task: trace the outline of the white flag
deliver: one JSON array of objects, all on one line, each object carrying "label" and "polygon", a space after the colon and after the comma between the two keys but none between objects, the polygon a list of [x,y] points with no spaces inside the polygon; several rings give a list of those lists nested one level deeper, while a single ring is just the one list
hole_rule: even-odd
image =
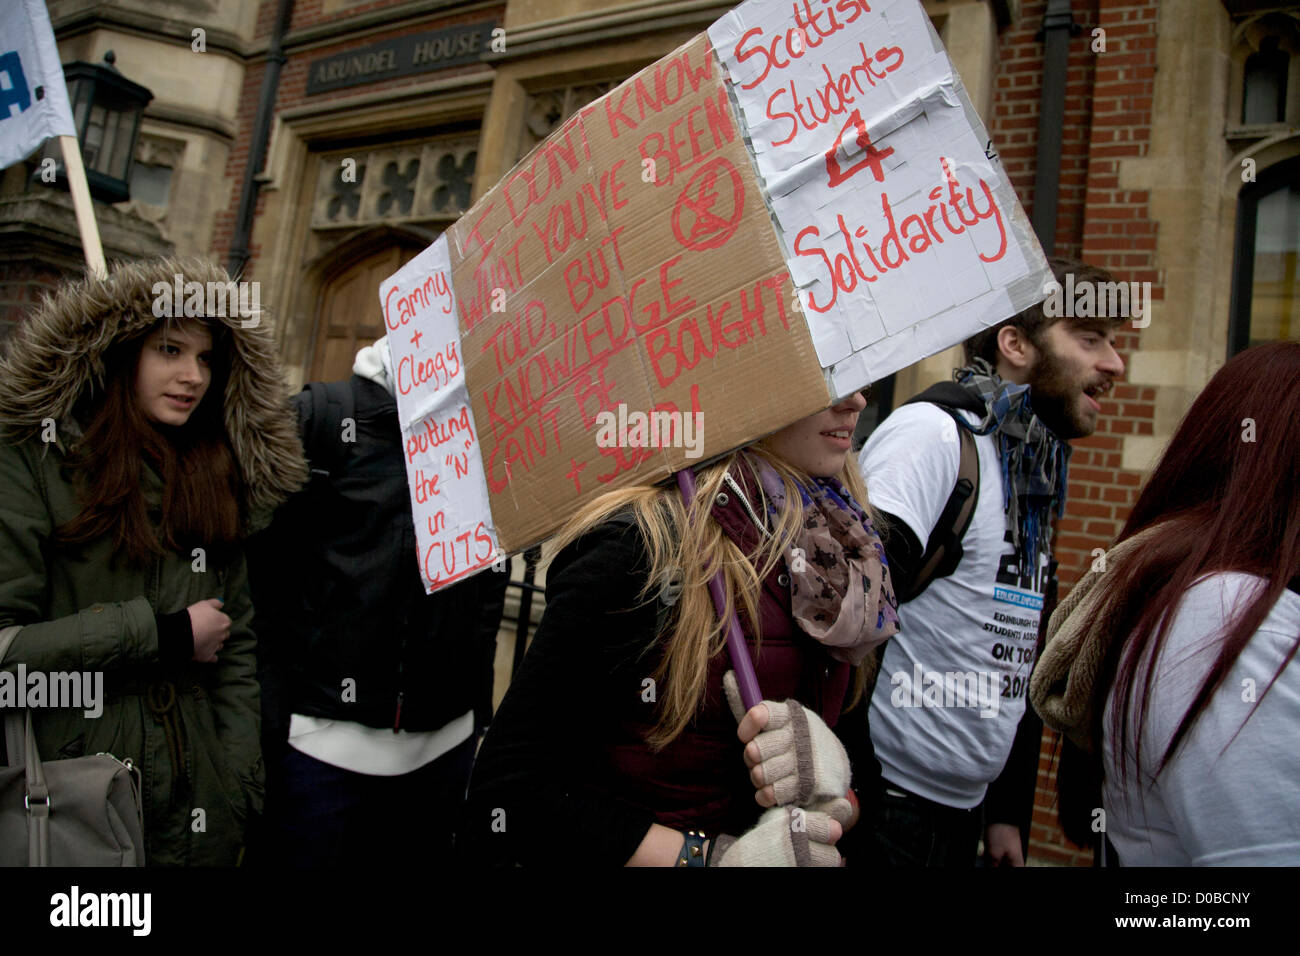
[{"label": "white flag", "polygon": [[51,137],[76,134],[58,50],[44,0],[5,0],[0,6],[0,169],[24,159]]}]

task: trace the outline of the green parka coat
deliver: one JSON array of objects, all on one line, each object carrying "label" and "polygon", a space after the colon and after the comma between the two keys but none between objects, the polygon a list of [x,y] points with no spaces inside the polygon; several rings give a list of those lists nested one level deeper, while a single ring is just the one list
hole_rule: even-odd
[{"label": "green parka coat", "polygon": [[[22,626],[0,663],[0,671],[103,672],[103,714],[88,719],[82,709],[32,708],[39,751],[45,761],[103,752],[132,759],[141,770],[148,865],[234,865],[240,858],[248,816],[260,811],[264,780],[259,739],[260,710],[251,606],[243,554],[218,567],[204,555],[167,553],[139,569],[117,555],[107,536],[74,551],[53,544],[52,533],[83,510],[66,459],[81,433],[70,412],[86,389],[103,389],[103,353],[114,342],[155,324],[152,287],[180,272],[189,280],[222,281],[227,276],[214,266],[194,262],[156,261],[122,266],[107,279],[68,284],[18,327],[0,360],[0,627]],[[244,329],[238,315],[222,320],[232,330],[231,369],[224,397],[209,393],[203,400],[224,400],[225,427],[247,490],[246,514],[264,516],[306,480],[307,470],[270,329],[260,320]],[[207,598],[220,598],[233,627],[215,663],[160,664],[155,614],[175,613]],[[160,503],[161,480],[142,464],[141,478],[151,505]]]}]

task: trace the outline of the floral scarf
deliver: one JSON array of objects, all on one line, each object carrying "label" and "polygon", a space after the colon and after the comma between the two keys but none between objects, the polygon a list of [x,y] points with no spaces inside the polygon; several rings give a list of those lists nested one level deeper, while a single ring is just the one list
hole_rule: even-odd
[{"label": "floral scarf", "polygon": [[[786,561],[790,571],[793,618],[806,633],[827,647],[836,660],[858,665],[874,647],[898,632],[897,602],[890,580],[889,569],[883,545],[867,514],[837,478],[814,478],[810,486],[799,485],[805,518]],[[760,459],[755,465],[772,516],[778,515],[785,504],[785,489],[778,473]]]}]

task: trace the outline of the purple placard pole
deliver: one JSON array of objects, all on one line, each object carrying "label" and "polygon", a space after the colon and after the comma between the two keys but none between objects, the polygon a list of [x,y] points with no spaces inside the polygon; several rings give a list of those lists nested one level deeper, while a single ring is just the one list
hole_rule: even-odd
[{"label": "purple placard pole", "polygon": [[[762,698],[750,655],[734,609],[726,624],[726,642],[744,707],[748,710],[760,702]],[[696,494],[696,485],[693,473],[688,467],[675,473],[688,514],[691,503]],[[725,607],[724,581],[723,574],[720,570],[709,580],[709,588],[717,615],[722,615]]]}]

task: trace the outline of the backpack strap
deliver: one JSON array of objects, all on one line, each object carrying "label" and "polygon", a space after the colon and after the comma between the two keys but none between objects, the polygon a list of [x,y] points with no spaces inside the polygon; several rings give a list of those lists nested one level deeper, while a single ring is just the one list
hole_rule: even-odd
[{"label": "backpack strap", "polygon": [[933,580],[950,575],[955,571],[964,553],[962,540],[970,525],[978,498],[980,481],[979,460],[974,435],[957,420],[957,411],[945,406],[940,406],[953,417],[960,444],[960,456],[958,474],[954,487],[928,539],[915,580],[909,593],[898,595],[900,602],[909,601],[921,594]]},{"label": "backpack strap", "polygon": [[[959,437],[960,455],[957,480],[929,537],[911,588],[907,593],[897,593],[899,605],[920,596],[933,580],[950,575],[954,572],[964,554],[961,542],[971,522],[978,499],[980,484],[979,458],[974,435],[957,420],[957,409],[936,402],[932,402],[952,416]],[[860,666],[864,669],[868,699],[876,684],[888,641],[877,645]]]},{"label": "backpack strap", "polygon": [[351,383],[345,380],[326,383],[318,382],[307,383],[303,390],[310,393],[310,411],[306,419],[302,422],[304,449],[313,472],[331,474],[346,460],[349,443],[341,441],[341,430],[345,420],[352,419],[355,425],[354,412],[355,406]]}]

